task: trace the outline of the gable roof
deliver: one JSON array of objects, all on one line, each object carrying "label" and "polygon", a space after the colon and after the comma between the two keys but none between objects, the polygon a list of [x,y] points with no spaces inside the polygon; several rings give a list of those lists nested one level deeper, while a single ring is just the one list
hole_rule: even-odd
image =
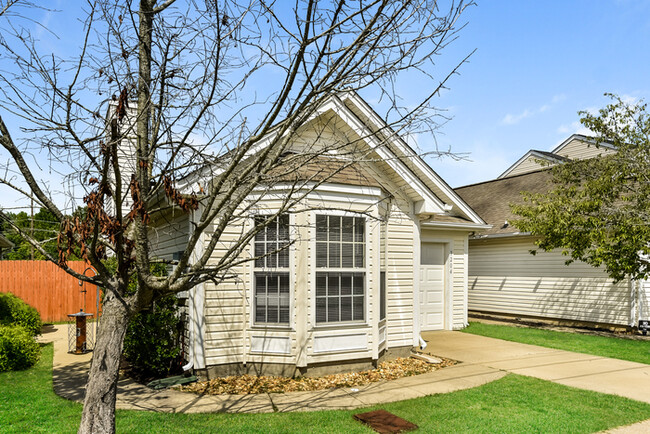
[{"label": "gable roof", "polygon": [[477,211],[486,222],[492,225],[492,228],[482,232],[480,236],[500,236],[520,234],[519,230],[510,223],[515,217],[510,208],[510,204],[523,204],[522,192],[539,193],[546,193],[552,187],[552,174],[548,168],[542,170],[484,182],[457,188],[455,190],[473,209]]},{"label": "gable roof", "polygon": [[[468,224],[486,226],[482,218],[429,166],[396,132],[392,130],[370,106],[355,92],[347,92],[333,97],[337,100],[343,102],[348,111],[354,115],[374,133],[384,137],[388,145],[377,149],[386,151],[385,162],[412,188],[416,188],[420,192],[424,192],[442,202],[446,212],[442,214],[452,217],[458,217]],[[422,204],[416,203],[415,213],[421,215],[441,215],[441,213],[433,212],[425,197]],[[447,226],[452,224],[448,221]]]},{"label": "gable roof", "polygon": [[613,144],[606,142],[597,143],[595,138],[579,134],[574,134],[566,139],[550,152],[537,150],[530,150],[496,178],[501,179],[510,176],[526,173],[542,169],[544,165],[532,160],[540,160],[548,162],[551,165],[569,161],[596,157],[600,155],[615,152],[616,148]]},{"label": "gable roof", "polygon": [[[591,146],[596,146],[596,140],[592,137],[581,134],[573,134],[566,139],[555,148],[551,153],[558,154],[561,152],[572,142],[577,140],[578,141],[586,143]],[[608,142],[602,142],[597,145],[600,147],[611,150],[616,150],[616,147],[612,144]]]},{"label": "gable roof", "polygon": [[[339,183],[359,185],[375,184],[379,178],[385,178],[382,187],[391,194],[397,189],[405,192],[414,204],[414,213],[422,217],[442,215],[455,218],[445,222],[434,218],[433,222],[440,221],[440,225],[476,228],[486,228],[485,223],[478,214],[459,197],[448,184],[441,179],[398,135],[354,92],[344,92],[329,97],[312,115],[304,124],[302,128],[319,119],[335,119],[337,125],[342,127],[357,140],[366,144],[377,156],[372,165],[379,165],[374,169],[363,165],[367,162],[361,162],[352,169],[328,179],[328,183]],[[205,173],[200,170],[185,180],[185,188],[189,189],[200,179],[204,179]],[[279,129],[273,129],[267,136],[262,138],[254,153],[276,137]],[[358,179],[360,183],[351,182]],[[370,181],[368,175],[375,180]]]},{"label": "gable roof", "polygon": [[[555,153],[551,152],[536,150],[530,150],[496,178],[499,179],[507,177],[513,174],[520,166],[531,158],[538,160],[542,160],[546,161],[551,164],[554,164],[562,162],[569,161],[568,157],[564,157]],[[541,164],[537,163],[536,166],[537,166],[536,171],[544,167]],[[520,173],[514,173],[515,175]]]}]

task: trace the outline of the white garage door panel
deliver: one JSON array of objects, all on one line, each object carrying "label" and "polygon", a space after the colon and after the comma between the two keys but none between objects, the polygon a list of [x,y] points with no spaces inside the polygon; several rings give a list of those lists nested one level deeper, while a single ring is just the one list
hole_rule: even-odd
[{"label": "white garage door panel", "polygon": [[420,281],[420,318],[422,330],[438,330],[444,328],[444,302],[445,280],[445,248],[444,244],[436,243],[423,243],[421,252]]}]

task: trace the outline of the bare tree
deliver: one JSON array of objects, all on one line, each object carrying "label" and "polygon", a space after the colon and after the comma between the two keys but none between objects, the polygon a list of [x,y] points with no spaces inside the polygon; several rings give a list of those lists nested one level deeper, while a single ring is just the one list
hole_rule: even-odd
[{"label": "bare tree", "polygon": [[[105,292],[102,323],[95,346],[79,432],[113,432],[119,356],[130,317],[157,298],[182,291],[206,281],[223,281],[234,264],[253,259],[241,254],[252,239],[273,217],[290,209],[318,184],[370,157],[368,150],[345,140],[325,148],[316,141],[296,152],[291,144],[300,139],[301,128],[329,98],[360,91],[378,94],[388,128],[370,133],[386,141],[397,133],[432,132],[443,118],[431,102],[457,67],[440,76],[434,75],[434,61],[444,47],[457,36],[460,16],[468,4],[462,1],[442,5],[435,1],[297,1],[289,8],[285,2],[244,0],[166,1],[147,0],[118,2],[100,0],[88,2],[76,53],[68,57],[39,52],[39,41],[23,28],[7,25],[8,32],[2,41],[1,108],[21,124],[10,128],[0,117],[0,141],[9,158],[0,182],[52,212],[61,223],[58,257],[51,256],[34,240],[30,240],[43,255],[78,279],[101,286]],[[170,206],[195,214],[195,227],[175,269],[166,277],[155,277],[150,270],[156,258],[150,237],[155,224]],[[262,193],[280,181],[286,186],[278,212],[243,230],[240,240],[216,262],[209,260],[227,225],[255,207],[252,192]],[[64,203],[60,192],[47,190],[27,158],[32,150],[47,151],[50,169],[61,173],[67,189]],[[403,104],[395,90],[397,82],[406,74],[423,82],[421,100]],[[85,258],[98,271],[95,277],[79,275],[65,264],[72,254]],[[81,206],[81,197],[86,210],[72,219],[61,205]],[[122,164],[123,146],[130,146],[133,165]],[[336,154],[338,164],[323,165],[317,162]],[[106,266],[106,257],[115,257],[116,271]],[[192,255],[198,243],[206,243],[201,255]],[[137,290],[129,292],[128,283],[137,279]]]}]

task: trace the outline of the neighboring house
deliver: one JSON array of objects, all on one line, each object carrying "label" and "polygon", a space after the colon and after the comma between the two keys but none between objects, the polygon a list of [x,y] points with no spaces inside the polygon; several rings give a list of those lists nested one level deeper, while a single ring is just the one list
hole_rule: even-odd
[{"label": "neighboring house", "polygon": [[[212,376],[244,372],[267,372],[279,374],[317,373],[370,366],[385,358],[407,355],[419,343],[421,330],[458,329],[467,326],[467,250],[469,233],[489,227],[399,136],[394,135],[387,147],[378,148],[376,134],[387,127],[365,102],[353,92],[331,97],[301,130],[303,140],[296,141],[293,151],[298,152],[312,140],[358,142],[362,136],[363,146],[378,151],[374,159],[347,168],[320,185],[298,206],[257,236],[243,255],[249,258],[269,250],[268,246],[296,239],[291,248],[233,268],[235,278],[218,284],[206,283],[188,292],[189,341],[188,360],[198,372]],[[172,210],[157,229],[151,245],[160,257],[174,260],[186,244],[195,215]],[[233,222],[212,259],[218,261],[224,249],[237,240],[242,227],[253,223],[256,215],[251,215],[246,222]],[[258,201],[259,214],[275,210],[281,193],[272,194],[267,191]]]},{"label": "neighboring house", "polygon": [[636,282],[629,279],[614,283],[601,268],[596,268],[579,261],[566,265],[568,256],[562,255],[561,250],[546,252],[538,250],[536,256],[529,253],[536,248],[533,237],[509,224],[514,219],[509,204],[523,202],[521,192],[546,193],[552,186],[551,175],[547,165],[575,159],[592,158],[615,151],[613,147],[606,145],[596,147],[592,138],[574,134],[551,152],[530,151],[497,179],[459,188],[455,191],[493,228],[474,234],[469,241],[469,294],[468,309],[472,311],[624,326],[635,326],[640,319],[647,319],[650,312],[649,293],[643,282]]},{"label": "neighboring house", "polygon": [[0,259],[3,259],[3,255],[6,250],[10,250],[11,249],[15,246],[12,242],[2,235],[0,233]]}]

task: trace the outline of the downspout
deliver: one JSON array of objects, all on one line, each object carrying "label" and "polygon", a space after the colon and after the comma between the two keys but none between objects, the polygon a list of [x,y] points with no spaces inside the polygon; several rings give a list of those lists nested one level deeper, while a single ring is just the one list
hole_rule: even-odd
[{"label": "downspout", "polygon": [[[194,365],[193,342],[193,328],[192,324],[194,319],[194,298],[195,297],[191,296],[187,299],[189,300],[188,331],[188,356],[189,362],[182,366],[183,372],[186,372],[192,369]],[[193,293],[195,289],[191,289],[191,293]]]},{"label": "downspout", "polygon": [[628,278],[630,293],[630,312],[629,327],[635,327],[637,315],[638,289],[640,286],[640,282],[636,281],[631,278]]},{"label": "downspout", "polygon": [[420,348],[423,352],[426,349],[427,345],[426,341],[423,340],[421,333],[419,333],[419,340]]},{"label": "downspout", "polygon": [[247,359],[246,336],[247,331],[246,298],[246,289],[242,282],[243,289],[242,290],[242,332],[242,363],[245,368],[247,364]]},{"label": "downspout", "polygon": [[[188,363],[182,366],[183,372],[187,372],[193,368],[194,364],[194,335],[193,331],[196,321],[194,307],[196,292],[196,287],[189,289],[188,292],[188,323],[187,321],[188,329]],[[195,214],[196,211],[192,211],[191,217],[188,221],[188,234],[191,233],[192,229],[191,221],[194,220]]]}]

